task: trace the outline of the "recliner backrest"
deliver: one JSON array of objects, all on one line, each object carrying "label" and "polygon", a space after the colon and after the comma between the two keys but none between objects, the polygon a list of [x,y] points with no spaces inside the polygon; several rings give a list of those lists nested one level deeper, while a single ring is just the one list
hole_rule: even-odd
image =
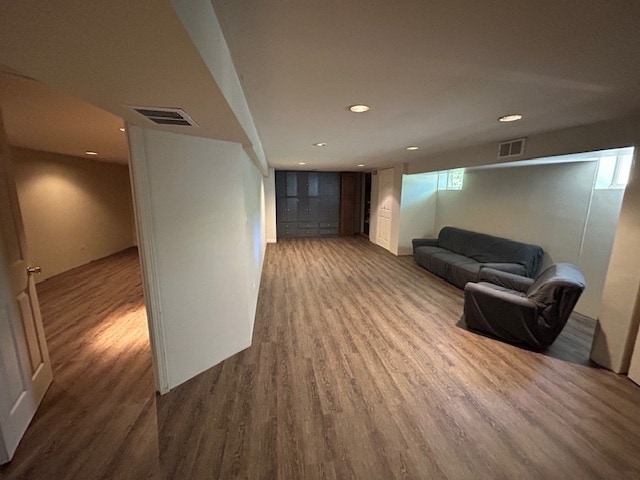
[{"label": "recliner backrest", "polygon": [[540,316],[548,320],[555,318],[567,319],[585,288],[585,280],[583,274],[575,265],[568,263],[557,263],[550,266],[540,274],[526,292],[526,297],[538,305]]}]

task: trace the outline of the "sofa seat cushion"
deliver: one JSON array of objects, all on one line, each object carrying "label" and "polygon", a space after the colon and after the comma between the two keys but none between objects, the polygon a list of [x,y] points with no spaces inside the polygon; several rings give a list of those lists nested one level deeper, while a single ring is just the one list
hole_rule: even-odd
[{"label": "sofa seat cushion", "polygon": [[416,263],[426,269],[429,269],[430,259],[434,254],[443,253],[450,253],[449,251],[443,248],[435,246],[422,246],[414,249],[414,259]]},{"label": "sofa seat cushion", "polygon": [[463,289],[467,282],[476,282],[478,281],[483,264],[474,261],[469,262],[453,264],[450,265],[448,275],[448,280],[453,284],[462,289]]},{"label": "sofa seat cushion", "polygon": [[467,281],[477,281],[481,265],[476,261],[465,256],[445,251],[440,252],[433,252],[426,257],[424,267],[433,273],[449,281],[460,288],[463,288]]}]

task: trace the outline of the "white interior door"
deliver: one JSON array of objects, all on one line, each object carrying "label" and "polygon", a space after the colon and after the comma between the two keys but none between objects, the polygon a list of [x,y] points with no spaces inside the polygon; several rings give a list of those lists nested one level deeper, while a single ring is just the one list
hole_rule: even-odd
[{"label": "white interior door", "polygon": [[11,166],[10,153],[0,115],[0,464],[9,462],[52,380],[52,373],[33,276],[27,258],[25,235]]},{"label": "white interior door", "polygon": [[389,249],[390,245],[391,221],[392,215],[393,185],[393,169],[386,169],[378,171],[378,199],[377,222],[377,236],[376,243],[384,248]]}]

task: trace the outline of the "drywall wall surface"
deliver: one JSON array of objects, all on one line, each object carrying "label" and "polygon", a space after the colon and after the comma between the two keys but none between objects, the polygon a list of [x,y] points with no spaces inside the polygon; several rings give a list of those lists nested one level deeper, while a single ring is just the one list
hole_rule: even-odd
[{"label": "drywall wall surface", "polygon": [[378,215],[377,214],[379,206],[379,171],[372,172],[371,181],[370,204],[370,223],[369,238],[370,242],[377,244]]},{"label": "drywall wall surface", "polygon": [[245,154],[241,144],[194,137],[133,127],[130,131],[132,162],[135,180],[137,209],[141,217],[141,241],[147,297],[152,299],[152,333],[155,361],[163,364],[157,370],[166,372],[168,388],[173,388],[250,345],[264,245],[260,204],[261,184],[258,180],[259,173]]},{"label": "drywall wall surface", "polygon": [[438,194],[436,225],[438,232],[445,224],[506,237],[521,241],[538,244],[551,254],[553,260],[577,263],[581,238],[588,207],[595,166],[593,162],[465,171],[463,190],[441,190]]},{"label": "drywall wall surface", "polygon": [[640,287],[640,164],[636,147],[630,179],[625,190],[614,242],[602,295],[600,312],[591,352],[591,359],[600,365],[619,373],[627,372],[636,339],[640,317],[640,307],[639,303]]},{"label": "drywall wall surface", "polygon": [[264,258],[266,248],[264,178],[248,157],[245,151],[241,152],[245,159],[242,163],[243,175],[244,211],[246,250],[244,257],[247,263],[249,295],[247,299],[248,315],[250,322],[250,334],[252,333],[257,305],[257,301]]},{"label": "drywall wall surface", "polygon": [[276,210],[275,174],[275,170],[271,168],[269,170],[269,175],[264,180],[265,217],[266,242],[270,243],[277,243]]},{"label": "drywall wall surface", "polygon": [[593,191],[578,264],[588,282],[588,290],[581,299],[579,308],[580,312],[592,318],[598,318],[600,311],[601,299],[614,240],[624,193],[624,189],[597,189]]},{"label": "drywall wall surface", "polygon": [[391,224],[390,244],[389,251],[396,255],[399,255],[400,229],[400,213],[402,189],[402,179],[406,166],[402,164],[393,167],[392,199]]},{"label": "drywall wall surface", "polygon": [[426,173],[422,174],[403,175],[401,192],[398,251],[398,255],[409,255],[413,253],[412,239],[434,237],[435,231],[438,179],[437,173]]},{"label": "drywall wall surface", "polygon": [[31,263],[42,267],[42,274],[37,277],[38,282],[57,274],[125,249],[134,245],[132,197],[128,169],[125,165],[104,162],[18,148],[11,148],[14,161],[16,182],[24,223]]},{"label": "drywall wall surface", "polygon": [[[462,191],[442,190],[437,193],[436,231],[447,225],[500,236],[541,246],[546,254],[543,267],[552,262],[569,262],[579,265],[586,275],[587,287],[575,310],[591,317],[597,316],[601,295],[601,286],[606,276],[607,260],[612,247],[613,231],[603,234],[607,226],[611,228],[611,218],[598,219],[595,214],[608,212],[616,215],[618,207],[612,206],[599,195],[588,224],[594,177],[597,167],[597,162],[576,162],[571,163],[502,168],[467,170]],[[588,255],[581,255],[584,246]]]}]

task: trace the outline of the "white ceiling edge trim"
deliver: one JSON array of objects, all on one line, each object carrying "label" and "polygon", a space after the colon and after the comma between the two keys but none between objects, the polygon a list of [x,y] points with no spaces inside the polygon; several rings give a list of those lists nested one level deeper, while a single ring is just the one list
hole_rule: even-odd
[{"label": "white ceiling edge trim", "polygon": [[210,0],[171,0],[172,6],[230,107],[252,144],[244,146],[246,152],[263,176],[267,177],[269,168],[265,153],[243,91],[224,36]]}]

